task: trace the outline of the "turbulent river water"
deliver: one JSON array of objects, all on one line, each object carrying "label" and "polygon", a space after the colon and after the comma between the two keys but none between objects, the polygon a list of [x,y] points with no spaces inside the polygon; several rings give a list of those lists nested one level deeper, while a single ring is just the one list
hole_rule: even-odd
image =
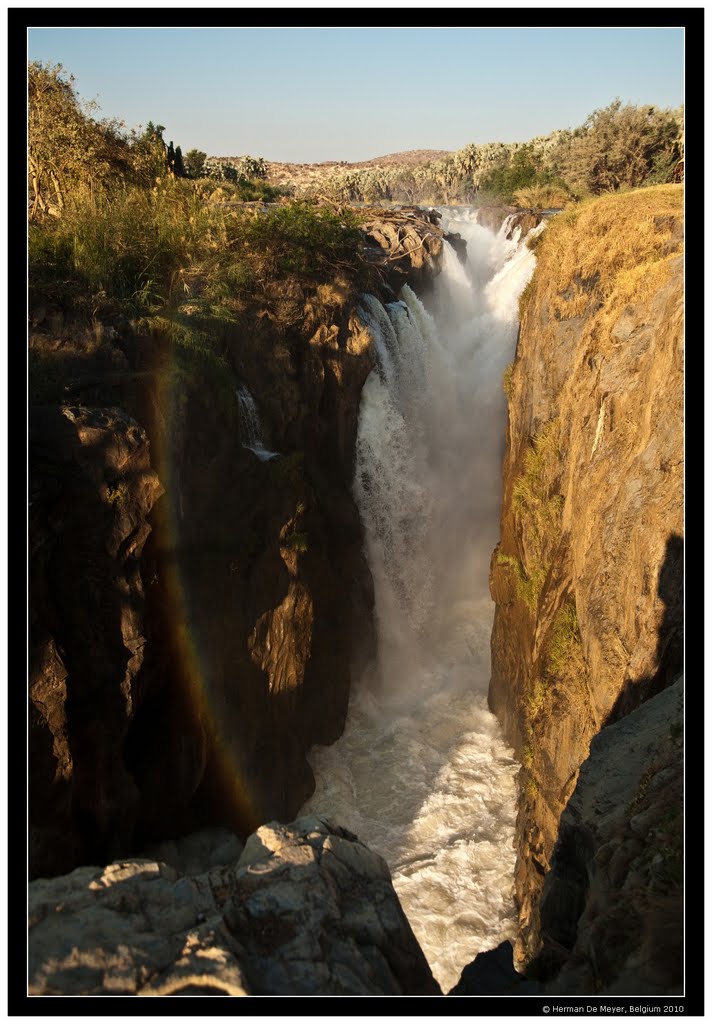
[{"label": "turbulent river water", "polygon": [[515,350],[519,297],[534,269],[534,256],[517,234],[507,241],[508,220],[497,235],[477,224],[474,210],[442,208],[443,226],[466,238],[468,259],[464,266],[449,245],[427,309],[406,285],[399,300],[384,307],[373,296],[364,296],[361,317],[372,329],[379,363],[364,385],[360,409],[354,491],[365,529],[367,555],[376,588],[377,659],[354,685],[345,732],[333,747],[315,747],[310,756],[318,787],[302,813],[322,813],[348,828],[387,860],[402,905],[442,990],[447,993],[473,956],[514,935],[513,876],[514,867],[515,779],[518,767],[487,704],[493,607],[488,592],[489,559],[498,536],[506,410],[501,377]]}]

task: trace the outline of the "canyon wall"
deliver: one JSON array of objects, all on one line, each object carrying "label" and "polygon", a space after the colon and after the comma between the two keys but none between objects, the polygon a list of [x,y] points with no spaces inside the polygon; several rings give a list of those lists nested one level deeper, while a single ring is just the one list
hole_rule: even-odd
[{"label": "canyon wall", "polygon": [[[362,551],[362,529],[350,489],[361,387],[373,365],[372,338],[357,316],[360,288],[336,269],[332,281],[319,283],[290,276],[267,285],[212,344],[221,362],[202,349],[178,346],[169,333],[95,326],[85,337],[58,323],[30,337],[36,397],[30,411],[30,876],[58,874],[83,863],[103,863],[153,842],[217,822],[244,836],[270,818],[290,820],[314,787],[305,753],[313,743],[331,743],[344,728],[352,668],[372,649],[372,582]],[[374,290],[388,300],[405,281],[422,285],[437,272],[443,237],[435,214],[373,212],[366,227]],[[238,392],[251,394],[261,423],[260,445],[250,434]]]},{"label": "canyon wall", "polygon": [[[554,218],[537,243],[537,270],[521,301],[521,324],[516,356],[504,379],[509,411],[500,542],[491,561],[490,586],[496,609],[492,641],[492,675],[489,699],[522,763],[517,830],[516,895],[520,925],[515,957],[521,967],[538,955],[539,977],[551,978],[571,953],[586,898],[583,890],[569,908],[566,928],[557,925],[551,896],[546,917],[540,904],[545,875],[550,870],[562,812],[571,799],[593,738],[672,684],[682,668],[683,502],[683,266],[682,187],[664,186],[592,200]],[[671,896],[680,902],[680,885]],[[567,860],[559,848],[558,865]]]}]

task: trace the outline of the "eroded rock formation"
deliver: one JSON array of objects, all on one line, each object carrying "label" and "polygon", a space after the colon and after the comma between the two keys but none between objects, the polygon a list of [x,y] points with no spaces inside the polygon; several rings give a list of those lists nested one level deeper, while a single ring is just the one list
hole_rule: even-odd
[{"label": "eroded rock formation", "polygon": [[438,225],[442,215],[436,210],[426,211],[418,207],[402,207],[395,209],[387,209],[376,207],[367,209],[363,228],[372,244],[366,255],[387,271],[396,284],[408,283],[421,295],[438,272],[444,239],[450,242],[463,259],[467,244],[456,234],[446,232]]},{"label": "eroded rock formation", "polygon": [[191,876],[165,863],[144,859],[113,863],[104,868],[82,867],[63,877],[37,880],[30,885],[30,995],[366,995],[441,994],[398,902],[386,863],[349,833],[319,818],[302,818],[290,825],[267,824],[250,837],[239,860]]},{"label": "eroded rock formation", "polygon": [[495,233],[499,231],[507,217],[512,217],[506,236],[510,240],[516,228],[520,227],[520,234],[522,238],[540,222],[541,214],[533,210],[512,206],[486,206],[478,209],[477,214],[477,223]]}]

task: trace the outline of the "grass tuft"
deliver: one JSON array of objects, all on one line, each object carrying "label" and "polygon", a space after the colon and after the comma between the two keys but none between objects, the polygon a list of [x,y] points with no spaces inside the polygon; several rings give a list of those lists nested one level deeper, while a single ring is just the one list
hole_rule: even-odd
[{"label": "grass tuft", "polygon": [[548,313],[551,318],[560,320],[578,317],[587,312],[587,331],[593,341],[604,347],[626,304],[645,301],[657,291],[669,276],[670,262],[683,252],[683,237],[673,233],[675,223],[683,216],[683,185],[659,185],[641,189],[607,194],[585,200],[552,219],[538,248],[536,277],[546,280],[552,295]]},{"label": "grass tuft", "polygon": [[569,668],[583,661],[582,647],[575,603],[567,602],[557,612],[547,646],[546,673],[554,677],[559,677]]}]

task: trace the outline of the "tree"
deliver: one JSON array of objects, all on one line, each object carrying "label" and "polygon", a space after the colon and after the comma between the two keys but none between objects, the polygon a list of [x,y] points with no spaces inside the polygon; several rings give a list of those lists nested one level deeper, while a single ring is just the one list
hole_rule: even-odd
[{"label": "tree", "polygon": [[44,62],[31,62],[28,67],[28,193],[29,215],[31,219],[46,215],[59,216],[73,194],[86,188],[90,190],[109,181],[118,174],[126,174],[130,168],[129,140],[121,132],[119,123],[113,120],[95,121],[90,115],[97,104],[81,104],[75,91],[73,77],[66,74],[61,64],[52,65]]},{"label": "tree", "polygon": [[228,182],[237,183],[240,178],[240,175],[237,167],[231,163],[226,162],[222,164],[222,179]]},{"label": "tree", "polygon": [[250,180],[259,179],[265,180],[267,176],[266,164],[264,158],[257,158],[247,155],[241,158],[239,168],[240,176]]},{"label": "tree", "polygon": [[167,167],[171,168],[171,158],[169,154],[169,149],[163,139],[163,133],[165,126],[149,121],[142,133],[134,134],[132,141],[132,155],[135,172],[142,183],[148,185],[164,174]]},{"label": "tree", "polygon": [[198,178],[204,175],[204,167],[206,159],[206,153],[196,149],[191,149],[186,153],[184,162],[187,175],[191,178]]},{"label": "tree", "polygon": [[671,180],[678,157],[680,130],[679,117],[671,110],[661,110],[654,106],[623,105],[619,98],[607,107],[594,111],[586,121],[581,131],[575,132],[563,142],[561,152],[556,154],[565,180],[576,189],[596,193],[606,190],[616,190],[622,187],[638,187],[650,179],[660,181]]},{"label": "tree", "polygon": [[161,125],[155,125],[151,120],[147,124],[145,131],[145,137],[149,139],[154,139],[163,143],[163,131],[165,130],[165,126]]}]

